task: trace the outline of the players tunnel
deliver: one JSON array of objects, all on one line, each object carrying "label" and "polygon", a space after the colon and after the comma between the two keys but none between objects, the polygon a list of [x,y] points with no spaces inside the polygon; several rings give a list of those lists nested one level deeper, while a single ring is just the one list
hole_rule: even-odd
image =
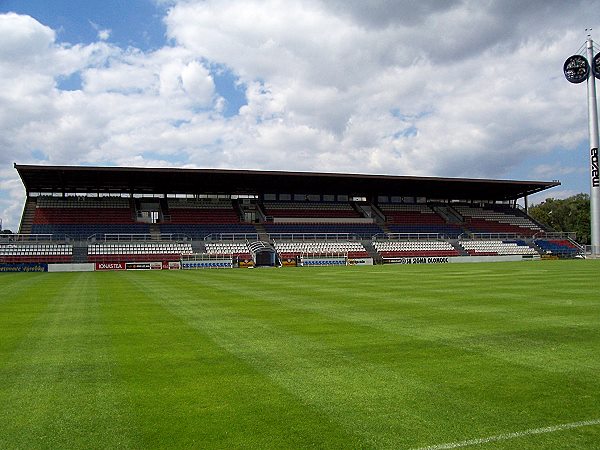
[{"label": "players tunnel", "polygon": [[261,249],[255,253],[255,266],[260,267],[270,266],[269,267],[275,266],[276,260],[276,254],[274,250],[268,249]]}]

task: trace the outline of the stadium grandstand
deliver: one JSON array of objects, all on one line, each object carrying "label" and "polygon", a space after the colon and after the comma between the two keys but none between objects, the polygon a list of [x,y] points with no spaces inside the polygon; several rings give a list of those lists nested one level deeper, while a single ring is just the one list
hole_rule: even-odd
[{"label": "stadium grandstand", "polygon": [[143,263],[154,263],[153,267],[231,267],[442,262],[457,258],[505,258],[576,257],[584,252],[573,235],[552,233],[530,217],[517,201],[539,192],[557,186],[560,182],[522,181],[243,170],[51,166],[14,165],[27,191],[19,233],[2,235],[0,245],[0,264],[94,264],[98,267],[130,267],[149,268]]}]

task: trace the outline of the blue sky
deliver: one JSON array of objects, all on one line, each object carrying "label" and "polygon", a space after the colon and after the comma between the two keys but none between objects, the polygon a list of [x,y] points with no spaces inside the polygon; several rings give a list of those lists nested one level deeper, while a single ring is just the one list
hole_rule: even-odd
[{"label": "blue sky", "polygon": [[0,0],[0,80],[6,88],[0,95],[0,212],[5,227],[17,229],[25,194],[12,163],[300,170],[428,176],[549,180],[559,179],[564,185],[545,194],[558,198],[590,190],[587,172],[587,113],[585,85],[571,85],[562,76],[562,63],[586,41],[585,28],[600,28],[591,11],[599,11],[600,1],[535,0],[524,2],[457,0],[421,0],[417,9],[412,1],[360,0],[188,0],[74,1]]},{"label": "blue sky", "polygon": [[15,12],[29,15],[58,32],[58,41],[73,43],[94,43],[98,38],[98,31],[104,29],[111,29],[110,41],[122,47],[132,46],[145,50],[149,50],[161,47],[165,44],[166,28],[162,20],[167,7],[150,0],[114,0],[92,1],[54,0],[50,1],[38,0],[0,0],[0,6],[3,12]]}]

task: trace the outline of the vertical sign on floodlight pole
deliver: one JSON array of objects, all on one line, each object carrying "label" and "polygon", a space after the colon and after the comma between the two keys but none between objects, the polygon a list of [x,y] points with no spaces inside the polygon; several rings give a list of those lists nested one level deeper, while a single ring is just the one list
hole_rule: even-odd
[{"label": "vertical sign on floodlight pole", "polygon": [[588,59],[591,63],[592,69],[588,75],[587,85],[588,99],[589,136],[590,144],[590,215],[592,255],[596,256],[600,255],[600,175],[598,154],[599,142],[598,117],[595,82],[595,77],[600,75],[597,65],[597,60],[600,53],[594,59],[593,48],[593,41],[591,37],[588,37],[587,44],[587,53]]},{"label": "vertical sign on floodlight pole", "polygon": [[[600,256],[600,173],[598,149],[599,143],[598,118],[595,83],[595,78],[600,78],[600,53],[593,55],[593,39],[588,35],[587,44],[587,53],[588,59],[580,55],[574,55],[568,58],[564,64],[563,70],[567,80],[573,83],[580,83],[587,80],[588,106],[588,122],[590,149],[590,215],[591,237],[591,253],[595,256]],[[587,61],[591,61],[591,71],[589,62]]]}]

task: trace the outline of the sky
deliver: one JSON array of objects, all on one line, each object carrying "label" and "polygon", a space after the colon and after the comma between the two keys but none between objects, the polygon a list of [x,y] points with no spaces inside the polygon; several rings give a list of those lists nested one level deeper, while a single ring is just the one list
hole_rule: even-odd
[{"label": "sky", "polygon": [[253,169],[558,181],[563,185],[531,199],[535,204],[545,197],[563,198],[589,190],[586,84],[569,84],[561,71],[568,56],[580,53],[589,32],[600,42],[600,0],[417,0],[89,0],[0,0],[0,214],[4,228],[17,231],[26,193],[13,164]]}]

